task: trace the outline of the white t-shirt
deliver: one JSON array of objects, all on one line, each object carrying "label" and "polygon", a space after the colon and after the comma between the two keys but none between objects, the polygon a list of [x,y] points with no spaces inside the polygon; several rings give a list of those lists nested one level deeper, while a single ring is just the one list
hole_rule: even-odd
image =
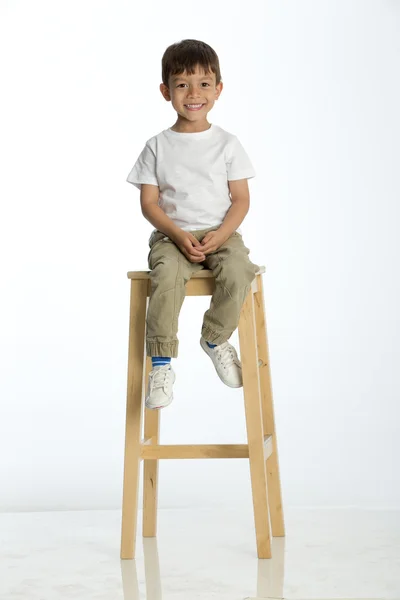
[{"label": "white t-shirt", "polygon": [[231,205],[231,198],[227,181],[253,178],[256,174],[248,156],[238,138],[215,124],[211,124],[211,128],[200,132],[184,133],[176,132],[169,128],[147,140],[143,149],[126,179],[140,190],[142,182],[159,186],[159,205],[177,226],[187,231],[204,229],[220,225]]}]

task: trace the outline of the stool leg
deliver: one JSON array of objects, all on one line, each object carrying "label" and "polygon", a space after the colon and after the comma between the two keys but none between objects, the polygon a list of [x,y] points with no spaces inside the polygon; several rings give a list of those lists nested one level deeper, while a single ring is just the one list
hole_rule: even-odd
[{"label": "stool leg", "polygon": [[272,435],[272,452],[267,461],[267,473],[269,504],[271,519],[272,536],[280,537],[285,535],[285,531],[278,456],[277,439],[276,435],[271,377],[267,335],[262,275],[257,275],[257,282],[258,290],[254,295],[257,343],[259,366],[264,435]]},{"label": "stool leg", "polygon": [[242,307],[239,323],[239,336],[242,367],[246,420],[252,488],[258,558],[271,558],[271,551],[266,467],[264,451],[264,437],[262,417],[261,398],[258,363],[253,293],[251,289]]},{"label": "stool leg", "polygon": [[[158,492],[158,476],[159,460],[144,460],[143,483],[143,537],[155,537],[157,533],[157,514]],[[151,438],[151,443],[159,444],[160,424],[160,410],[150,410],[145,407],[144,424],[144,438],[147,439]],[[151,357],[147,357],[146,364],[145,386],[147,386],[148,378],[149,373],[152,367]]]},{"label": "stool leg", "polygon": [[139,482],[142,422],[143,410],[143,386],[145,343],[145,331],[147,288],[147,280],[131,280],[129,335],[128,366],[125,443],[123,495],[121,545],[121,559],[131,559],[135,556]]}]

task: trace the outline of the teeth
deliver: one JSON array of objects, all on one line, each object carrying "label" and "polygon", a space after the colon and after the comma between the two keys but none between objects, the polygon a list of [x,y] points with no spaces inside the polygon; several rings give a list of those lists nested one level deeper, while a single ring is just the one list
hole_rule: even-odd
[{"label": "teeth", "polygon": [[202,106],[202,104],[193,104],[191,105],[185,105],[188,107],[192,108],[196,108]]}]

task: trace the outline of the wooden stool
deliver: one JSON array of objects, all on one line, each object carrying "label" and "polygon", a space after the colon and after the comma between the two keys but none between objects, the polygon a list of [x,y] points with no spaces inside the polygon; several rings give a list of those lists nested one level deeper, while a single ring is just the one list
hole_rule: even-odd
[{"label": "wooden stool", "polygon": [[[263,266],[256,276],[242,308],[238,329],[242,370],[248,444],[184,445],[159,445],[160,410],[148,410],[144,405],[144,397],[149,373],[152,367],[151,358],[145,355],[145,332],[147,300],[151,290],[149,271],[128,272],[128,277],[131,281],[126,422],[122,520],[121,559],[135,558],[140,462],[144,459],[143,537],[155,537],[157,532],[158,466],[159,459],[246,458],[250,460],[250,467],[258,558],[271,558],[270,521],[273,536],[285,536],[284,527],[276,434],[275,427],[263,291],[262,274],[266,271]],[[186,286],[186,296],[212,295],[215,285],[212,271],[204,269],[193,276]],[[144,415],[144,435],[142,440],[143,411]]]}]

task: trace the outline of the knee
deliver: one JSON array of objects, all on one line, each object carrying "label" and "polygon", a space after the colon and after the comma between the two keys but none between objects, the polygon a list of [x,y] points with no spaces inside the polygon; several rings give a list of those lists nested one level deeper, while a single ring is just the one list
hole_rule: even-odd
[{"label": "knee", "polygon": [[174,288],[179,280],[179,262],[173,259],[161,258],[160,260],[156,261],[151,270],[150,273],[151,284],[153,289],[159,286],[166,290]]},{"label": "knee", "polygon": [[237,257],[237,258],[232,257],[232,259],[229,259],[221,263],[221,271],[220,278],[229,289],[240,289],[250,284],[255,277],[257,270],[257,266],[252,263],[248,258]]}]

